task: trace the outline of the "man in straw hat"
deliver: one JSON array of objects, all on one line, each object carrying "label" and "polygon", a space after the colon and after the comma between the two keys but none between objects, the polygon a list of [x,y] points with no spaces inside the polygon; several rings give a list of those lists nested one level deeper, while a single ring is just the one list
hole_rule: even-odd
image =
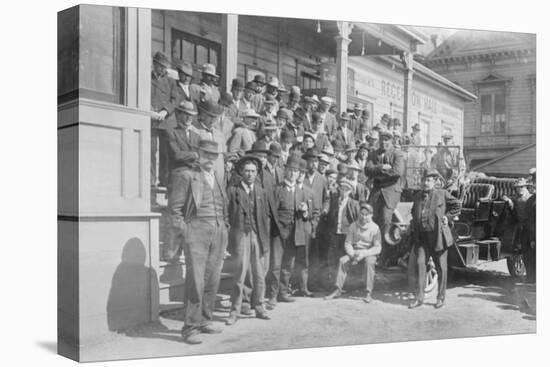
[{"label": "man in straw hat", "polygon": [[[380,140],[380,145],[378,149],[369,154],[366,169],[367,176],[372,182],[372,190],[369,199],[369,204],[373,206],[374,212],[374,220],[380,228],[383,234],[388,231],[391,223],[393,214],[400,200],[402,189],[402,185],[401,178],[405,171],[405,163],[403,151],[396,149],[393,145],[393,135],[387,131],[383,131],[379,134]],[[384,266],[388,249],[384,240],[382,251],[379,257],[379,262]]]},{"label": "man in straw hat", "polygon": [[199,338],[199,333],[218,333],[222,331],[213,325],[213,314],[220,278],[220,274],[227,243],[228,236],[226,227],[228,218],[227,207],[227,198],[223,180],[215,173],[214,164],[219,155],[218,142],[209,140],[201,140],[198,147],[199,161],[200,168],[196,170],[176,170],[173,174],[173,187],[168,197],[171,228],[178,229],[178,237],[183,248],[187,264],[185,280],[186,296],[184,302],[184,326],[181,332],[185,342],[192,344],[198,344],[203,341]]},{"label": "man in straw hat", "polygon": [[365,270],[365,275],[366,291],[363,300],[366,304],[372,302],[372,294],[375,276],[375,270],[376,258],[381,250],[381,236],[380,229],[372,219],[373,209],[367,202],[360,202],[360,211],[358,220],[351,224],[347,233],[344,244],[345,254],[339,258],[339,262],[333,289],[331,293],[325,297],[326,301],[340,296],[348,273],[352,267],[361,263]]},{"label": "man in straw hat", "polygon": [[[169,173],[168,149],[166,138],[162,131],[167,128],[167,118],[174,110],[177,103],[177,96],[175,82],[167,76],[166,69],[171,66],[168,58],[160,51],[153,56],[153,69],[151,73],[151,154],[151,186],[156,186],[157,182],[162,186],[166,186]],[[157,167],[157,150],[159,162]]]},{"label": "man in straw hat", "polygon": [[454,216],[460,215],[461,202],[450,194],[447,190],[435,188],[436,179],[439,175],[438,171],[431,169],[426,169],[423,176],[423,190],[416,193],[413,200],[413,206],[411,210],[412,219],[411,223],[412,241],[411,255],[416,259],[416,280],[417,286],[415,299],[408,308],[415,308],[421,306],[424,301],[424,291],[426,284],[426,265],[430,256],[434,262],[438,277],[438,284],[437,301],[434,308],[440,308],[444,306],[447,281],[447,249],[455,243],[449,224]]},{"label": "man in straw hat", "polygon": [[269,205],[268,193],[255,181],[262,164],[259,159],[252,155],[246,155],[237,162],[236,166],[242,178],[241,182],[228,188],[228,208],[230,228],[229,236],[232,252],[236,261],[236,270],[234,274],[234,284],[231,299],[231,309],[226,324],[231,326],[237,321],[237,317],[241,310],[245,281],[248,271],[250,275],[251,293],[251,304],[257,318],[266,320],[270,319],[265,310],[264,305],[265,280],[264,257],[269,256],[271,216]]},{"label": "man in straw hat", "polygon": [[512,216],[515,223],[514,238],[514,245],[519,245],[522,253],[527,275],[528,282],[534,282],[535,278],[535,265],[533,261],[534,255],[534,245],[532,246],[532,213],[534,203],[531,199],[532,195],[529,190],[531,183],[524,178],[519,178],[514,185],[516,194],[512,199],[507,196],[503,196],[503,200],[507,203],[507,209]]},{"label": "man in straw hat", "polygon": [[202,102],[210,100],[217,103],[220,98],[220,93],[217,86],[218,81],[220,77],[216,73],[216,67],[212,64],[207,63],[202,66],[201,71],[202,78],[199,84],[192,84],[190,87],[191,100],[197,105],[198,105]]},{"label": "man in straw hat", "polygon": [[241,116],[243,120],[243,124],[236,124],[231,137],[228,143],[228,151],[232,152],[236,152],[241,155],[246,151],[251,149],[253,144],[257,139],[256,132],[259,116],[253,109],[248,109],[243,112]]},{"label": "man in straw hat", "polygon": [[294,155],[290,155],[285,166],[284,183],[274,189],[274,208],[277,226],[273,227],[270,266],[267,277],[268,287],[268,308],[274,308],[277,302],[295,302],[289,293],[289,286],[292,264],[296,256],[298,247],[306,245],[305,225],[310,219],[310,210],[305,192],[296,186],[296,182],[300,173],[300,158]]}]

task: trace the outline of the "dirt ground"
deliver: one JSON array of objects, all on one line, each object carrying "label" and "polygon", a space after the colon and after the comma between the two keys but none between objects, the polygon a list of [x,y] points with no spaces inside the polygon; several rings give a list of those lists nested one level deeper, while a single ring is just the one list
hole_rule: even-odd
[{"label": "dirt ground", "polygon": [[411,310],[407,308],[409,301],[405,299],[406,279],[403,271],[377,272],[372,304],[365,304],[359,298],[364,294],[359,290],[350,290],[340,298],[328,301],[323,300],[324,293],[319,293],[313,298],[298,298],[293,304],[278,304],[275,310],[270,312],[271,320],[266,321],[245,316],[232,326],[225,326],[224,321],[227,316],[227,310],[219,309],[216,313],[216,324],[222,326],[224,332],[213,335],[200,334],[203,342],[199,345],[188,345],[181,341],[180,332],[182,325],[181,312],[171,312],[162,316],[158,323],[146,325],[123,334],[112,334],[100,344],[83,348],[81,358],[85,361],[238,352],[375,343],[528,333],[535,333],[536,327],[535,286],[514,281],[506,272],[506,264],[502,262],[488,264],[480,270],[462,270],[453,272],[449,281],[445,307],[437,310],[433,307],[434,297],[428,298],[424,306]]}]

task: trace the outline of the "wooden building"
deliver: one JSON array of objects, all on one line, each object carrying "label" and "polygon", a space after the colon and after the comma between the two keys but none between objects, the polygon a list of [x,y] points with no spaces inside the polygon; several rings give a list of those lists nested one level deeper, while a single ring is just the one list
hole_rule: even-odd
[{"label": "wooden building", "polygon": [[390,25],[200,13],[88,5],[80,5],[58,13],[58,201],[59,242],[58,247],[58,336],[60,354],[82,361],[90,361],[85,346],[100,342],[107,334],[157,319],[161,308],[183,284],[183,267],[171,269],[180,275],[178,280],[163,284],[167,268],[159,259],[159,214],[151,212],[150,189],[150,95],[152,54],[162,49],[174,62],[183,59],[192,62],[199,78],[199,66],[207,62],[215,64],[222,78],[220,88],[226,90],[236,75],[249,80],[259,73],[276,76],[288,87],[298,84],[305,93],[321,92],[333,96],[340,109],[348,109],[358,102],[368,105],[374,123],[385,113],[401,119],[407,132],[416,121],[424,127],[426,143],[437,143],[445,128],[461,139],[462,133],[464,102],[474,100],[475,96],[413,60],[418,45],[427,39],[412,28]]},{"label": "wooden building", "polygon": [[477,101],[465,104],[464,135],[465,158],[471,169],[494,175],[511,176],[526,175],[528,168],[536,166],[536,40],[533,34],[462,30],[455,33],[430,53],[423,62],[429,68],[479,97]]}]

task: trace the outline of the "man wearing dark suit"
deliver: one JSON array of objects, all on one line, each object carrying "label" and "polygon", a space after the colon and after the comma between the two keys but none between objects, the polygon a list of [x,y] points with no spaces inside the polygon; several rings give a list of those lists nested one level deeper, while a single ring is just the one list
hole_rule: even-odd
[{"label": "man wearing dark suit", "polygon": [[184,326],[181,332],[185,342],[192,344],[198,344],[202,342],[198,337],[198,333],[220,333],[220,329],[212,325],[213,314],[223,261],[228,239],[227,228],[228,219],[226,191],[223,186],[223,182],[214,172],[214,162],[220,152],[216,141],[201,140],[198,147],[200,170],[179,170],[174,173],[173,178],[174,185],[169,196],[169,209],[171,225],[179,229],[186,261],[184,312]]},{"label": "man wearing dark suit", "polygon": [[317,150],[313,149],[307,151],[302,157],[307,163],[304,181],[304,186],[311,190],[313,196],[312,201],[312,237],[309,254],[310,264],[310,284],[313,284],[315,288],[319,288],[321,279],[320,269],[322,262],[322,254],[326,254],[326,242],[320,238],[323,231],[319,226],[320,221],[322,216],[328,212],[329,198],[328,187],[326,177],[318,172],[320,154]]},{"label": "man wearing dark suit", "polygon": [[[405,174],[405,163],[403,151],[394,148],[392,140],[393,136],[389,131],[384,131],[379,134],[380,138],[380,147],[369,154],[366,169],[366,174],[372,181],[372,190],[369,199],[369,204],[373,206],[374,210],[374,221],[380,228],[383,237],[388,231],[391,224],[393,214],[400,200],[402,189],[401,177]],[[380,255],[380,263],[384,264],[388,254],[388,247],[383,239],[382,247],[382,251]]]},{"label": "man wearing dark suit", "polygon": [[339,140],[350,148],[355,148],[355,137],[353,132],[348,128],[348,124],[350,120],[349,116],[346,112],[342,112],[339,121],[339,126],[335,130],[333,135],[335,140]]},{"label": "man wearing dark suit", "polygon": [[262,164],[259,159],[253,156],[246,155],[237,162],[236,166],[241,175],[242,179],[240,183],[228,188],[228,209],[231,229],[229,235],[232,250],[237,260],[233,291],[231,298],[232,305],[229,317],[226,321],[226,325],[233,325],[237,320],[237,316],[240,312],[247,273],[250,271],[251,295],[250,303],[256,314],[257,318],[268,320],[269,318],[263,306],[263,300],[265,289],[264,257],[268,255],[270,243],[270,215],[268,194],[261,186],[256,183],[256,177]]},{"label": "man wearing dark suit", "polygon": [[263,180],[265,185],[264,188],[272,193],[275,187],[276,187],[283,183],[284,177],[284,170],[279,164],[281,156],[281,146],[276,142],[272,142],[269,147],[269,151],[267,155],[267,161],[264,167],[262,168],[263,172]]},{"label": "man wearing dark suit", "polygon": [[[153,58],[153,69],[151,73],[151,128],[151,186],[156,186],[157,180],[162,187],[167,184],[169,171],[168,164],[168,159],[167,142],[162,131],[167,129],[167,118],[173,112],[177,102],[176,88],[174,81],[167,76],[166,69],[171,65],[167,57],[161,52],[157,52]],[[159,157],[158,173],[156,161],[157,149]]]},{"label": "man wearing dark suit", "polygon": [[288,294],[292,265],[296,256],[296,248],[306,245],[305,226],[310,217],[306,194],[302,189],[296,187],[296,181],[300,172],[300,158],[291,154],[288,159],[285,168],[285,176],[283,184],[274,189],[274,209],[278,225],[273,234],[270,261],[270,269],[268,273],[268,305],[273,308],[278,300],[282,302],[295,302],[293,298]]},{"label": "man wearing dark suit", "polygon": [[353,183],[352,197],[359,202],[368,201],[369,191],[364,184],[359,181],[359,179],[362,169],[356,161],[351,161],[347,166],[347,178]]},{"label": "man wearing dark suit", "polygon": [[416,298],[408,307],[415,308],[421,306],[424,301],[424,292],[426,280],[426,265],[431,255],[438,275],[438,290],[436,308],[440,308],[444,305],[447,280],[447,249],[454,244],[454,239],[450,229],[449,224],[453,217],[460,214],[461,202],[450,194],[447,190],[435,189],[435,179],[440,175],[435,169],[427,169],[423,177],[423,190],[415,194],[411,211],[412,217],[412,250],[416,257],[417,275],[417,289]]},{"label": "man wearing dark suit", "polygon": [[351,195],[353,188],[352,182],[343,177],[338,184],[338,191],[330,194],[329,205],[329,209],[326,218],[326,230],[328,245],[327,258],[325,262],[326,272],[325,283],[325,287],[330,289],[334,282],[339,259],[345,254],[344,249],[345,238],[350,225],[358,219],[360,210],[359,202],[352,198]]},{"label": "man wearing dark suit", "polygon": [[228,113],[227,114],[233,122],[236,122],[236,119],[240,117],[242,112],[243,112],[247,109],[246,105],[243,101],[244,89],[244,81],[240,78],[233,78],[232,83],[231,90],[232,102],[228,109]]},{"label": "man wearing dark suit", "polygon": [[305,131],[303,125],[302,125],[305,118],[304,114],[301,114],[300,110],[296,110],[293,115],[293,120],[291,121],[289,120],[285,126],[281,129],[281,135],[285,134],[285,135],[289,136],[292,141],[292,144],[295,144],[297,142],[302,142]]}]

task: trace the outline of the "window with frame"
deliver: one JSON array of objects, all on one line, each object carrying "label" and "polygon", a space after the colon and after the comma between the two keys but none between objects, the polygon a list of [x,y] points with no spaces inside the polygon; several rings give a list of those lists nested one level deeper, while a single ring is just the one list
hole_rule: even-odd
[{"label": "window with frame", "polygon": [[203,64],[208,63],[215,65],[218,69],[221,64],[221,44],[175,29],[172,29],[172,38],[171,43],[172,57],[172,61],[177,62],[185,61],[195,64],[194,70],[198,70]]},{"label": "window with frame", "polygon": [[304,89],[318,89],[321,87],[320,76],[305,72],[301,71],[301,84],[302,84],[301,88]]},{"label": "window with frame", "polygon": [[480,87],[481,119],[481,134],[500,134],[505,133],[506,127],[506,87],[504,82],[484,85]]}]

